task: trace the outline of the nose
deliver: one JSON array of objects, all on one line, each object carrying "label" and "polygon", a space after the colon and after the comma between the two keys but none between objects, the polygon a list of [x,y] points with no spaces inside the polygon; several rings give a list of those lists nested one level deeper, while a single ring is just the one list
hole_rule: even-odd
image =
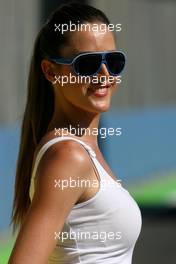
[{"label": "nose", "polygon": [[99,69],[98,75],[109,76],[110,75],[108,70],[105,64],[106,63],[102,63],[101,66],[100,71]]}]

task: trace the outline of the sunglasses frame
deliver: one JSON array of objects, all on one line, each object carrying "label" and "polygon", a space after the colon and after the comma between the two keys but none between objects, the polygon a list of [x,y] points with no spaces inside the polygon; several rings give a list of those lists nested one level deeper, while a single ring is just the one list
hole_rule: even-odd
[{"label": "sunglasses frame", "polygon": [[120,73],[124,70],[125,66],[125,63],[121,72],[117,74],[112,73],[109,68],[108,65],[106,58],[106,56],[107,54],[118,53],[122,54],[124,56],[125,60],[124,60],[126,64],[126,56],[123,51],[118,50],[120,51],[114,51],[96,52],[84,52],[80,53],[75,56],[71,58],[65,59],[67,58],[59,57],[55,58],[50,56],[48,56],[48,59],[51,61],[55,62],[57,64],[70,65],[72,66],[74,71],[77,75],[84,76],[76,72],[75,65],[75,61],[80,57],[84,55],[96,54],[100,54],[102,56],[101,61],[100,67],[98,69],[94,74],[90,75],[85,75],[88,76],[92,76],[97,75],[98,71],[99,72],[102,65],[103,64],[105,64],[107,68],[109,73],[113,76],[119,76]]}]

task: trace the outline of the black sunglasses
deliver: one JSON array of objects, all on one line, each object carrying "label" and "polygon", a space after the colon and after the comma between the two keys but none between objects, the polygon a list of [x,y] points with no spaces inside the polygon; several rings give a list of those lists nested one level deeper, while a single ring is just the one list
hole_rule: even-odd
[{"label": "black sunglasses", "polygon": [[84,76],[92,76],[96,75],[99,71],[101,67],[101,66],[103,62],[106,66],[108,70],[110,75],[117,76],[121,73],[124,68],[125,64],[126,58],[124,53],[120,51],[108,51],[106,52],[89,52],[81,53],[72,58],[67,59],[59,57],[58,58],[52,57],[49,56],[48,59],[58,64],[72,65],[74,71],[77,75]]}]

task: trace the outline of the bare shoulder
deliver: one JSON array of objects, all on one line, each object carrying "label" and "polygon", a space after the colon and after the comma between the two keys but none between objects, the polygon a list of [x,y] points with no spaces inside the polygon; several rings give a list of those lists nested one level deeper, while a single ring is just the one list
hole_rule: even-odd
[{"label": "bare shoulder", "polygon": [[84,195],[87,190],[87,186],[76,184],[73,189],[70,185],[70,182],[79,183],[81,180],[86,181],[90,179],[90,175],[94,172],[90,161],[89,155],[82,145],[77,141],[67,139],[69,140],[59,141],[49,147],[44,153],[37,167],[36,173],[35,190],[33,201],[33,207],[44,208],[45,212],[47,209],[47,214],[53,213],[55,216],[55,218],[59,217],[59,212],[62,213],[64,218],[67,216],[71,209],[80,199]]},{"label": "bare shoulder", "polygon": [[[65,140],[56,142],[53,144],[44,152],[41,163],[43,164],[47,162],[48,163],[52,161],[57,161],[57,165],[59,163],[61,167],[60,168],[66,165],[67,168],[70,167],[70,164],[79,165],[85,165],[90,162],[89,159],[88,154],[84,148],[81,144],[73,140],[69,139]],[[47,140],[46,143],[48,142]]]},{"label": "bare shoulder", "polygon": [[[86,163],[86,161],[89,161],[88,154],[85,149],[80,143],[75,141],[76,140],[69,139],[65,140],[56,142],[49,147],[44,153],[45,159],[46,160],[50,158],[56,158],[56,159],[60,158],[68,160],[69,158],[70,162],[72,160],[76,161]],[[37,147],[34,154],[34,159],[35,159],[40,149],[47,143],[53,139],[57,138],[58,136],[55,135],[54,131],[50,131],[52,132],[48,133],[42,138]]]},{"label": "bare shoulder", "polygon": [[[79,150],[79,149],[83,149],[83,148],[80,143],[78,143],[73,140],[67,139],[68,140],[60,141],[59,141],[53,144],[49,149],[53,151],[54,150],[60,150],[60,152],[63,147],[66,148],[66,146],[70,150],[71,148]],[[53,130],[49,132],[42,137],[35,150],[34,157],[36,157],[36,156],[39,151],[45,144],[53,139],[63,136],[60,134],[59,136],[58,131],[56,135],[55,130]],[[71,137],[75,138],[72,136],[71,136]]]},{"label": "bare shoulder", "polygon": [[[36,176],[37,180],[41,186],[45,185],[47,190],[52,181],[53,185],[57,180],[67,180],[71,178],[74,180],[81,179],[88,179],[92,172],[92,166],[90,160],[89,155],[82,145],[74,140],[70,139],[66,139],[68,140],[60,141],[56,142],[49,147],[44,153],[37,167]],[[51,134],[43,138],[40,144],[40,148],[38,150],[46,143],[54,138]],[[81,190],[77,190],[80,195],[82,194]]]}]

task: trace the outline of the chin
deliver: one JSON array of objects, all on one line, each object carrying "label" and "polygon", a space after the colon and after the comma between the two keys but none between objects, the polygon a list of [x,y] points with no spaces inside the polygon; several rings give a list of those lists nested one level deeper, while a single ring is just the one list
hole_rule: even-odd
[{"label": "chin", "polygon": [[102,101],[101,105],[100,103],[96,103],[96,105],[94,104],[90,110],[91,110],[91,112],[101,113],[106,112],[110,109],[110,103],[106,103],[108,102],[104,103]]},{"label": "chin", "polygon": [[92,101],[92,104],[95,109],[99,112],[105,112],[109,110],[111,101],[111,97],[106,98],[105,100],[105,97],[103,101],[103,99],[97,99]]}]

